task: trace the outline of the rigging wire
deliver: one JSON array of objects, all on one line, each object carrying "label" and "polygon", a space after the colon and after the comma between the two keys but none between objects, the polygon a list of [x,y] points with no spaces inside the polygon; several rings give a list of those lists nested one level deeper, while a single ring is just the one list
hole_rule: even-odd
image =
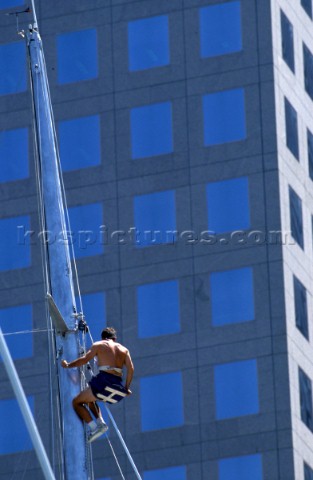
[{"label": "rigging wire", "polygon": [[107,432],[105,435],[107,439],[109,445],[111,449],[112,453],[117,465],[121,476],[123,480],[125,480],[125,478],[119,462],[112,445],[110,441]]},{"label": "rigging wire", "polygon": [[[92,454],[90,446],[87,441],[87,426],[85,422],[84,424],[84,430],[86,446],[85,450],[86,452],[86,460],[88,468],[88,470],[91,474],[93,479],[94,478],[93,471],[93,467]],[[81,391],[85,389],[88,384],[86,377],[86,373],[87,365],[85,365],[80,369],[81,371],[80,379],[81,383]],[[80,351],[81,353],[85,354],[86,352],[86,338],[85,331],[82,331],[81,335],[82,339],[82,346],[80,341],[80,337],[78,334],[78,340]]]},{"label": "rigging wire", "polygon": [[[81,293],[79,284],[77,267],[74,249],[74,241],[69,241],[68,232],[71,232],[67,201],[63,177],[62,173],[62,169],[58,145],[57,135],[55,126],[51,97],[49,89],[44,89],[43,94],[50,113],[50,117],[52,120],[51,124],[53,132],[53,137],[55,149],[55,154],[57,162],[58,176],[60,181],[61,193],[61,197],[59,200],[59,208],[60,212],[64,212],[64,216],[60,215],[61,219],[63,239],[67,241],[69,246],[71,255],[68,254],[68,250],[66,248],[66,256],[68,267],[71,274],[71,263],[73,263],[75,275],[75,279],[80,305],[80,311],[82,311]],[[73,289],[71,289],[73,306],[75,306],[75,293]],[[46,70],[46,66],[45,57],[42,55],[43,69]]]},{"label": "rigging wire", "polygon": [[26,330],[13,332],[3,333],[3,336],[7,336],[25,334],[43,333],[50,332],[54,332],[54,329],[50,328],[50,329],[45,328],[47,329],[40,329]]},{"label": "rigging wire", "polygon": [[138,480],[141,480],[141,478],[137,468],[131,455],[121,434],[110,410],[106,403],[104,404],[110,419],[120,440],[122,445],[129,460],[136,476]]}]

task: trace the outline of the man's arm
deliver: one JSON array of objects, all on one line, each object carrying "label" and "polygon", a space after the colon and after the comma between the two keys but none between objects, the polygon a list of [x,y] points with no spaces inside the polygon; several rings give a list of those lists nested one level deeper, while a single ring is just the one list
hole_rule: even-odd
[{"label": "man's arm", "polygon": [[125,366],[127,370],[127,373],[125,387],[129,395],[131,392],[129,389],[133,377],[134,369],[133,363],[129,352],[128,350],[126,355],[125,362]]},{"label": "man's arm", "polygon": [[97,348],[94,344],[92,346],[88,352],[84,355],[70,362],[65,361],[67,360],[62,360],[61,364],[63,368],[70,368],[79,367],[87,363],[93,358],[96,356],[97,352]]}]

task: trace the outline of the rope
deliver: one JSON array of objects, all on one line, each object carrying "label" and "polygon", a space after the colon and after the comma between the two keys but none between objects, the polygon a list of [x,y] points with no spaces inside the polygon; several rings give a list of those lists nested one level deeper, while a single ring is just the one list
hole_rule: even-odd
[{"label": "rope", "polygon": [[[93,467],[92,454],[90,446],[87,440],[87,426],[85,422],[84,424],[84,428],[86,457],[86,461],[88,466],[88,469],[91,474],[91,478],[94,478],[94,471]],[[80,372],[81,390],[84,390],[88,384],[86,376],[86,370],[87,366],[85,365],[80,368]],[[85,332],[82,332],[82,345],[81,345],[79,336],[78,339],[79,347],[85,355],[86,351]]]},{"label": "rope", "polygon": [[125,480],[125,478],[122,471],[121,467],[119,463],[116,455],[112,445],[107,434],[105,434],[106,437],[110,447],[115,460],[118,467],[120,473],[123,480]]},{"label": "rope", "polygon": [[51,328],[49,329],[37,329],[29,330],[19,331],[13,332],[3,333],[4,336],[18,335],[23,334],[43,333],[44,332],[51,332],[55,331]]},{"label": "rope", "polygon": [[131,455],[121,434],[114,419],[112,414],[109,409],[105,402],[104,404],[110,419],[114,427],[123,447],[128,458],[131,464],[135,474],[138,480],[142,480],[137,468]]},{"label": "rope", "polygon": [[[52,125],[57,165],[61,189],[60,207],[60,211],[64,211],[64,218],[62,214],[61,217],[62,227],[64,234],[67,230],[67,225],[70,230],[70,222],[68,212],[68,208],[65,190],[62,172],[60,157],[58,147],[57,137],[54,120],[51,124]],[[75,279],[80,299],[80,291],[75,257],[74,250],[73,242],[70,242],[72,256],[72,260],[74,265]],[[47,95],[45,98],[47,104],[48,104],[50,112],[50,118],[54,119],[51,98],[49,89],[44,91]],[[71,257],[68,253],[68,251],[66,248],[66,253],[68,266],[71,271]],[[71,290],[72,298],[72,302],[75,306],[75,294],[73,288]],[[42,57],[43,61],[44,69],[46,70],[45,56]]]},{"label": "rope", "polygon": [[[67,232],[67,226],[70,232],[71,230],[70,221],[68,211],[68,207],[64,183],[62,172],[61,162],[58,147],[57,135],[54,121],[52,123],[53,135],[54,139],[56,158],[61,190],[60,209],[64,211],[64,218],[61,214],[62,227],[64,234]],[[67,261],[70,269],[71,267],[71,260],[73,263],[75,276],[74,277],[79,299],[80,307],[80,311],[82,311],[82,307],[81,294],[78,276],[77,266],[76,261],[73,241],[69,242],[70,246],[70,251],[71,255],[68,255],[68,251],[66,249]],[[45,98],[47,104],[48,104],[50,112],[50,116],[53,120],[53,114],[52,103],[49,88],[48,91],[44,91],[47,95]],[[75,305],[75,294],[73,289],[71,290],[72,296],[73,305]],[[44,68],[46,70],[45,56],[42,57]]]}]

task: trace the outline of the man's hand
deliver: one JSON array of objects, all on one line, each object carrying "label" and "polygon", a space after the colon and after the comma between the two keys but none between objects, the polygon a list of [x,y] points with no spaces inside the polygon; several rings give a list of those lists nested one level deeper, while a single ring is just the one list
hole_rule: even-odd
[{"label": "man's hand", "polygon": [[61,365],[63,368],[69,368],[69,364],[66,360],[62,360]]},{"label": "man's hand", "polygon": [[131,395],[132,393],[132,391],[128,388],[126,388],[126,391],[127,395]]}]

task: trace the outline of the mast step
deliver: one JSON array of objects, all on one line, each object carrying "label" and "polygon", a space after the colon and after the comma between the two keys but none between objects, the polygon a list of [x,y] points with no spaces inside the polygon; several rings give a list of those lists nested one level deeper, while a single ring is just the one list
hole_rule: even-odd
[{"label": "mast step", "polygon": [[48,301],[49,311],[52,321],[57,332],[60,333],[64,334],[69,331],[69,329],[57,306],[52,296],[48,293],[47,292],[46,297]]}]

